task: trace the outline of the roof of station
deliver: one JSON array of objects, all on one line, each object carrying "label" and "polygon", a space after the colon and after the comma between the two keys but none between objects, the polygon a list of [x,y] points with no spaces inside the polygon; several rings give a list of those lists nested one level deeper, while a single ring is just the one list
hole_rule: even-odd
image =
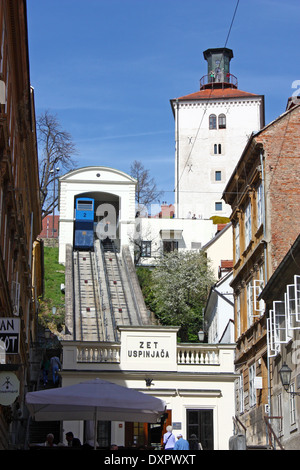
[{"label": "roof of station", "polygon": [[92,182],[100,182],[104,180],[115,181],[125,181],[136,184],[136,179],[122,171],[113,168],[102,166],[89,166],[75,169],[70,171],[64,175],[59,178],[60,181],[84,180],[88,180]]}]

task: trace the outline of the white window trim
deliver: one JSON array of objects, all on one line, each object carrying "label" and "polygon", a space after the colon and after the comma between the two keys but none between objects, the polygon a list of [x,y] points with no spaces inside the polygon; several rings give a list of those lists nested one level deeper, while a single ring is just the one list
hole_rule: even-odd
[{"label": "white window trim", "polygon": [[242,372],[239,378],[239,410],[240,414],[244,413],[244,384],[243,375]]},{"label": "white window trim", "polygon": [[251,240],[252,235],[251,218],[251,202],[249,202],[246,208],[245,213],[245,240],[246,248],[247,248]]},{"label": "white window trim", "polygon": [[240,256],[240,231],[239,222],[237,222],[237,224],[235,226],[235,258],[236,256],[235,262],[237,262],[239,260]]},{"label": "white window trim", "polygon": [[240,312],[240,295],[239,293],[236,297],[236,307],[237,325],[237,339],[240,336],[241,332],[241,317]]},{"label": "white window trim", "polygon": [[256,370],[255,363],[249,367],[249,406],[252,407],[256,406],[256,392],[255,383],[254,385],[256,374]]},{"label": "white window trim", "polygon": [[[289,401],[290,421],[290,425],[292,426],[295,425],[296,421],[296,414],[295,399],[295,395],[294,397],[293,393],[290,393],[289,396],[290,400]],[[290,392],[293,392],[295,391],[295,385],[296,384],[292,383],[290,385]]]},{"label": "white window trim", "polygon": [[246,285],[247,299],[247,314],[248,328],[250,327],[253,322],[253,295],[252,280]]},{"label": "white window trim", "polygon": [[259,228],[263,222],[263,190],[262,183],[260,183],[257,189],[257,219],[258,227],[256,228]]}]

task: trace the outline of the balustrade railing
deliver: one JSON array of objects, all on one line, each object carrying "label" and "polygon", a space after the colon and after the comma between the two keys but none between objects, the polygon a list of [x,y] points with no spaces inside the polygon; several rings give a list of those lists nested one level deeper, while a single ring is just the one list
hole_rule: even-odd
[{"label": "balustrade railing", "polygon": [[177,364],[211,365],[219,364],[219,350],[213,345],[206,345],[208,346],[200,345],[195,345],[190,344],[186,345],[181,345],[177,346]]},{"label": "balustrade railing", "polygon": [[77,363],[120,363],[120,344],[112,344],[100,343],[94,344],[90,343],[86,344],[82,344],[77,346]]},{"label": "balustrade railing", "polygon": [[[77,363],[120,363],[120,355],[121,345],[117,343],[85,343],[83,342],[76,345],[77,357]],[[220,364],[219,347],[214,345],[196,344],[182,344],[177,346],[177,365],[216,365]]]}]

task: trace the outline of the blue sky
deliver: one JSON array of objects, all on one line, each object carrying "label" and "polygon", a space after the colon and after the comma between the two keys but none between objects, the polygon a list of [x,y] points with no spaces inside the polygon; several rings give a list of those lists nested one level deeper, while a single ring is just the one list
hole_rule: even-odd
[{"label": "blue sky", "polygon": [[[172,203],[174,199],[174,163],[175,159],[174,120],[169,100],[198,91],[200,78],[207,73],[207,65],[202,52],[210,47],[224,47],[236,6],[237,0],[217,0],[209,2],[200,0],[27,0],[29,52],[31,83],[35,90],[36,116],[47,110],[56,115],[63,128],[71,134],[78,151],[77,166],[102,165],[112,167],[129,173],[131,163],[135,160],[141,161],[155,179],[159,188],[165,192],[162,200]],[[300,87],[299,33],[300,0],[240,0],[227,44],[234,52],[230,72],[237,76],[240,90],[265,95],[266,124],[284,112],[288,98]]]}]

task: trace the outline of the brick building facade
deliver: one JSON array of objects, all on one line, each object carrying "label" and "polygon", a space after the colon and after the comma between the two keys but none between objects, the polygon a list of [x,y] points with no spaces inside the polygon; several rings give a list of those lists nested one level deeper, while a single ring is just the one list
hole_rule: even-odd
[{"label": "brick building facade", "polygon": [[[56,216],[50,215],[48,215],[42,219],[42,230],[39,236],[42,239],[54,238],[58,238],[59,232],[59,215],[54,215]],[[53,216],[54,218],[54,225],[53,222]]]},{"label": "brick building facade", "polygon": [[272,373],[267,350],[266,312],[264,302],[258,299],[259,294],[300,233],[300,222],[297,216],[300,205],[300,161],[299,156],[300,134],[300,106],[292,103],[284,113],[257,133],[252,135],[223,193],[224,201],[232,207],[231,220],[233,226],[234,256],[233,278],[232,285],[235,296],[236,371],[241,375],[237,393],[237,417],[247,430],[248,439],[252,445],[258,445],[265,441],[265,420],[268,420],[271,398],[270,394]]},{"label": "brick building facade", "polygon": [[[33,242],[41,230],[41,216],[39,196],[39,185],[35,117],[33,91],[30,85],[28,50],[26,0],[1,0],[0,5],[0,175],[0,330],[2,341],[5,345],[5,352],[0,361],[0,373],[8,377],[13,377],[19,385],[19,392],[13,402],[7,404],[1,394],[0,413],[0,449],[11,448],[17,440],[22,443],[26,429],[26,421],[20,419],[25,410],[24,396],[30,385],[30,345],[35,340],[37,300],[40,293],[36,288],[34,278],[39,275],[40,269],[33,269],[37,258],[33,254]],[[7,323],[19,326],[14,331],[18,339],[18,349],[11,350],[6,328]],[[39,253],[39,247],[35,245],[34,253]],[[34,270],[36,276],[31,276]],[[1,380],[0,387],[4,386]]]}]

